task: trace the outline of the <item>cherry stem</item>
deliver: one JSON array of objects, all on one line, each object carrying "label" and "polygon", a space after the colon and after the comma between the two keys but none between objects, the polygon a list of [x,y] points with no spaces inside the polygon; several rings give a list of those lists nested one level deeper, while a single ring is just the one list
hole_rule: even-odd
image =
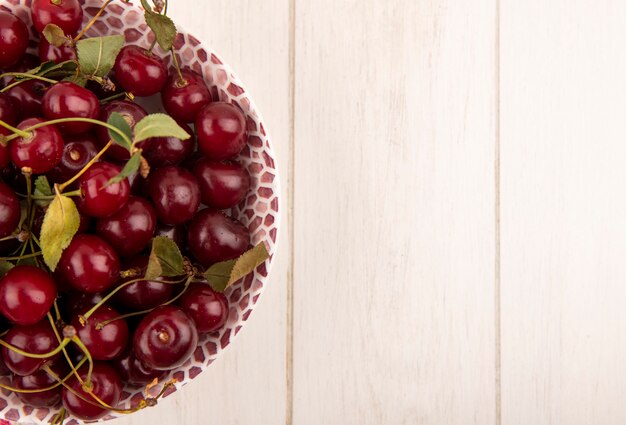
[{"label": "cherry stem", "polygon": [[[58,187],[60,191],[64,190],[68,186],[75,182],[77,180],[94,164],[101,158],[112,145],[113,141],[110,140],[98,154],[84,166],[81,170],[69,180],[62,184]],[[78,194],[78,197],[81,193],[79,189]]]},{"label": "cherry stem", "polygon": [[70,339],[65,338],[57,348],[47,353],[41,354],[29,353],[18,348],[0,339],[0,345],[12,351],[25,357],[36,359],[48,359],[52,357],[61,352],[63,348],[69,344]]},{"label": "cherry stem", "polygon": [[79,337],[75,335],[71,340],[78,346],[85,355],[89,363],[88,374],[87,372],[87,377],[82,387],[91,387],[92,383],[91,379],[93,371],[93,366],[94,362],[92,357],[89,351],[82,341],[81,341]]},{"label": "cherry stem", "polygon": [[122,98],[126,98],[126,97],[133,101],[134,97],[131,93],[123,92],[122,92],[100,100],[100,104],[104,104],[109,102],[115,100]]},{"label": "cherry stem", "polygon": [[75,42],[81,39],[99,18],[104,12],[109,3],[113,0],[107,0],[100,9],[97,13],[74,39],[74,43]]},{"label": "cherry stem", "polygon": [[64,407],[63,406],[57,414],[56,414],[52,420],[51,425],[62,425],[65,419],[66,415],[66,411]]},{"label": "cherry stem", "polygon": [[0,260],[9,261],[17,261],[25,259],[38,257],[42,255],[42,252],[37,252],[35,253],[22,255],[14,257],[0,257]]},{"label": "cherry stem", "polygon": [[157,43],[156,37],[155,35],[155,39],[152,43],[147,51],[147,53],[151,55],[152,54],[155,47]]},{"label": "cherry stem", "polygon": [[[16,388],[0,383],[0,388],[1,388],[17,393],[28,394],[39,393],[49,391],[54,389],[62,385],[62,382],[66,382],[72,375],[71,371],[69,374],[65,376],[62,380],[48,387],[41,388],[35,389],[22,389]],[[86,362],[86,359],[82,359],[77,367],[79,367]],[[49,373],[47,369],[49,369],[48,365],[44,365],[43,369],[48,373]]]},{"label": "cherry stem", "polygon": [[[29,138],[31,135],[31,133],[27,131],[21,130],[17,128],[12,126],[1,120],[0,121],[0,126],[1,126],[10,131],[19,137],[25,138]],[[5,137],[5,141],[10,141],[12,136],[10,136],[6,138]]]},{"label": "cherry stem", "polygon": [[0,238],[0,242],[6,241],[14,239],[18,239],[16,238],[19,236],[14,234],[3,238]]},{"label": "cherry stem", "polygon": [[[77,367],[75,367],[65,347],[64,347],[62,351],[65,358],[73,373],[81,384],[85,384],[77,371]],[[51,314],[48,312],[47,316],[57,340],[61,343],[62,341],[61,336],[56,326]],[[60,321],[60,313],[55,299],[54,306]]]},{"label": "cherry stem", "polygon": [[179,77],[179,79],[178,83],[179,87],[183,87],[187,85],[188,83],[187,81],[182,74],[179,62],[177,57],[175,51],[174,47],[172,45],[171,52],[171,53],[174,65]]},{"label": "cherry stem", "polygon": [[12,84],[7,86],[0,91],[0,93],[6,92],[6,91],[24,81],[30,80],[34,79],[52,84],[56,84],[58,81],[45,77],[33,74],[17,72],[2,73],[2,77],[7,76],[21,77],[24,79],[15,82]]}]

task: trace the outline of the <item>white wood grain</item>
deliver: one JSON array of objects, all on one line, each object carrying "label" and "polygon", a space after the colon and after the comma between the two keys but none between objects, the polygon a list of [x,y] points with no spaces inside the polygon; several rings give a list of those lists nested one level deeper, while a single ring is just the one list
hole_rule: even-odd
[{"label": "white wood grain", "polygon": [[[286,406],[286,303],[287,271],[290,256],[287,216],[285,212],[281,228],[279,252],[272,274],[272,281],[262,296],[258,307],[236,340],[208,370],[179,392],[162,401],[159,408],[149,409],[116,421],[116,425],[151,425],[156,423],[188,425],[211,424],[285,424]],[[286,0],[266,0],[262,2],[247,0],[220,0],[199,4],[191,0],[177,0],[170,3],[170,14],[176,22],[204,42],[210,44],[235,71],[249,89],[267,123],[282,174],[284,212],[287,206],[286,198],[289,181],[289,117],[288,4]]]},{"label": "white wood grain", "polygon": [[495,424],[495,360],[494,318],[495,234],[494,182],[495,2],[399,1],[376,0],[360,1],[296,1],[295,275],[294,380],[293,423],[298,425],[321,424]]},{"label": "white wood grain", "polygon": [[626,153],[626,98],[624,41],[626,37],[626,3],[618,0],[582,1],[502,0],[501,28],[502,100],[502,378],[503,424],[620,425],[626,423],[626,411],[623,394],[626,387],[626,311],[624,307],[626,264],[626,197],[624,192]]}]

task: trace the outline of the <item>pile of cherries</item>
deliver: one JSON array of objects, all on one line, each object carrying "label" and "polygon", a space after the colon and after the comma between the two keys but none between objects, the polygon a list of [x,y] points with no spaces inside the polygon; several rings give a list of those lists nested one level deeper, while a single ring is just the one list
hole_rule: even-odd
[{"label": "pile of cherries", "polygon": [[[248,142],[247,127],[243,112],[232,104],[214,100],[202,77],[189,69],[167,68],[158,51],[129,45],[123,47],[107,80],[109,92],[91,80],[84,86],[71,81],[52,82],[20,75],[48,61],[59,63],[78,58],[72,42],[56,48],[41,35],[37,57],[26,53],[29,41],[28,25],[11,13],[0,10],[0,67],[3,71],[0,110],[0,262],[11,265],[0,280],[0,311],[5,330],[1,338],[0,374],[7,376],[0,386],[15,391],[23,403],[35,407],[59,407],[77,419],[95,420],[111,410],[125,411],[117,407],[124,386],[150,386],[186,362],[197,348],[199,334],[215,332],[225,325],[229,310],[227,298],[198,277],[197,271],[226,260],[236,259],[251,247],[248,228],[224,212],[242,202],[251,188],[250,174],[236,159]],[[142,170],[113,184],[110,180],[119,175],[130,157],[129,151],[112,143],[109,129],[94,122],[72,120],[77,117],[107,123],[114,112],[121,115],[131,128],[149,114],[133,99],[160,93],[164,109],[192,138],[158,137],[141,142]],[[80,228],[65,250],[53,272],[41,258],[40,233],[47,205],[35,196],[34,180],[45,175],[52,187],[67,187],[80,212]],[[33,26],[40,35],[48,23],[58,25],[70,38],[79,32],[84,17],[79,0],[33,0],[31,10]],[[168,237],[179,247],[191,272],[177,277],[162,277],[148,281],[142,278],[147,268],[153,237]],[[151,403],[147,400],[135,410]]]}]

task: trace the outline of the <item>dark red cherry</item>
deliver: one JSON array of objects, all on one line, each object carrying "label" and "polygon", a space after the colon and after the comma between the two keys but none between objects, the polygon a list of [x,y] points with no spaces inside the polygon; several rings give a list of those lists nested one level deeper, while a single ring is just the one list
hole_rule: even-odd
[{"label": "dark red cherry", "polygon": [[[168,301],[172,298],[175,289],[175,285],[171,284],[162,283],[160,278],[153,281],[142,280],[131,284],[118,291],[115,296],[115,302],[119,305],[131,310],[140,311],[151,309],[156,307]],[[148,256],[139,256],[124,262],[123,270],[138,269],[140,277],[144,275],[148,264]],[[121,280],[118,284],[118,286],[135,279],[138,277],[131,277]]]},{"label": "dark red cherry", "polygon": [[191,172],[177,167],[170,166],[155,170],[149,176],[148,187],[149,194],[156,209],[157,216],[162,223],[170,225],[176,225],[184,223],[188,221],[195,215],[200,203],[200,193],[197,181]]},{"label": "dark red cherry", "polygon": [[186,233],[187,233],[186,229],[183,225],[173,226],[159,224],[155,232],[155,236],[163,236],[168,238],[175,242],[181,251],[185,250]]},{"label": "dark red cherry", "polygon": [[200,263],[204,266],[208,266],[214,263],[234,259],[242,255],[247,249],[250,243],[250,235],[248,229],[238,221],[226,216],[222,212],[206,209],[199,212],[189,225],[188,238],[189,250]]},{"label": "dark red cherry", "polygon": [[[103,106],[100,111],[99,120],[107,123],[111,115],[115,112],[121,115],[133,130],[138,122],[148,115],[145,109],[135,103],[127,101],[113,101]],[[107,155],[115,160],[124,161],[128,160],[130,157],[128,150],[118,145],[112,145],[107,151]],[[110,140],[109,132],[105,127],[99,126],[96,130],[96,135],[101,148],[105,146]]]},{"label": "dark red cherry", "polygon": [[[184,140],[179,139],[175,137],[166,137],[152,138],[147,140],[142,143],[143,155],[151,167],[161,167],[169,165],[178,165],[193,153],[195,145],[195,140],[193,136],[191,138]],[[193,131],[185,124],[179,124],[188,134],[193,135]]]},{"label": "dark red cherry", "polygon": [[[9,99],[4,93],[0,93],[0,120],[12,126],[16,125],[17,113],[16,115],[15,107]],[[0,143],[0,168],[6,167],[10,161],[10,155],[8,147],[8,144],[4,144]],[[10,135],[11,131],[0,126],[0,135]]]},{"label": "dark red cherry", "polygon": [[113,364],[120,375],[123,381],[131,385],[138,386],[144,386],[151,383],[156,379],[160,381],[164,378],[167,372],[163,371],[153,370],[145,366],[137,359],[132,350],[128,350],[125,354],[116,359]]},{"label": "dark red cherry", "polygon": [[74,319],[74,317],[87,311],[92,307],[99,303],[104,299],[104,295],[100,293],[84,293],[72,291],[64,295],[59,302],[59,306],[64,314],[66,313],[68,322]]},{"label": "dark red cherry", "polygon": [[[45,370],[40,370],[30,375],[24,376],[14,375],[12,381],[12,386],[21,390],[42,390],[53,386],[59,382]],[[61,399],[61,395],[62,385],[57,385],[55,388],[44,391],[32,392],[28,393],[22,392],[16,392],[16,394],[21,401],[26,404],[33,407],[53,407],[60,403]],[[59,378],[64,379],[70,369],[58,361],[49,367]]]},{"label": "dark red cherry", "polygon": [[[3,71],[6,73],[21,73],[26,72],[35,68],[40,65],[40,61],[37,56],[27,53],[26,53],[18,63],[12,66],[4,68]],[[1,78],[0,81],[3,87],[6,87],[10,83],[15,81],[13,76],[8,75]]]},{"label": "dark red cherry", "polygon": [[16,229],[19,223],[21,215],[21,208],[19,199],[11,187],[3,183],[0,183],[0,238],[4,238],[12,234]]},{"label": "dark red cherry", "polygon": [[[106,415],[109,411],[101,405],[90,393],[85,392],[82,385],[74,375],[68,381],[68,385],[74,392],[71,391],[66,388],[62,389],[62,396],[63,404],[67,411],[73,416],[80,419],[90,421],[98,419]],[[113,366],[103,362],[94,362],[91,382],[93,386],[92,390],[92,394],[109,406],[115,407],[119,401],[122,392],[123,386],[120,376]],[[87,380],[88,369],[88,365],[84,364],[77,372],[83,381]]]},{"label": "dark red cherry", "polygon": [[50,44],[45,37],[42,37],[39,44],[38,51],[38,56],[42,62],[50,62],[59,63],[71,60],[76,60],[77,58],[76,50],[72,47],[65,44],[59,47]]},{"label": "dark red cherry", "polygon": [[42,33],[47,24],[54,24],[58,26],[68,35],[74,35],[82,25],[83,13],[81,5],[78,0],[33,0],[31,7],[31,11],[33,23],[37,31]]},{"label": "dark red cherry", "polygon": [[141,252],[148,244],[154,235],[156,224],[156,214],[153,207],[147,200],[137,197],[130,197],[126,204],[119,211],[108,217],[102,218],[97,221],[96,228],[96,233],[116,249],[119,255],[125,257],[135,255]]},{"label": "dark red cherry", "polygon": [[[30,137],[19,137],[10,142],[10,153],[12,162],[20,169],[24,167],[30,167],[34,174],[43,174],[53,169],[61,160],[64,146],[64,142],[60,133],[55,126],[49,125],[30,131]],[[41,118],[29,118],[18,125],[19,129],[24,130],[30,127],[43,122]]]},{"label": "dark red cherry", "polygon": [[[77,316],[70,322],[78,332],[78,336],[95,360],[111,360],[122,354],[128,343],[129,337],[129,331],[127,323],[125,319],[112,320],[119,317],[120,313],[107,306],[100,306],[89,318],[83,326]],[[81,313],[82,315],[88,311],[86,310]]]},{"label": "dark red cherry", "polygon": [[194,174],[198,180],[200,188],[202,203],[208,206],[218,209],[225,209],[230,208],[240,203],[245,197],[251,186],[251,179],[247,170],[240,164],[236,162],[216,162],[204,158],[197,161],[193,169]]},{"label": "dark red cherry", "polygon": [[27,80],[7,90],[6,94],[15,106],[16,111],[21,119],[25,119],[35,117],[40,117],[42,114],[42,99],[48,86],[48,84],[39,80]]},{"label": "dark red cherry", "polygon": [[0,11],[0,68],[5,68],[17,64],[24,55],[28,46],[29,38],[29,34],[28,29],[25,23],[14,15],[5,11]]},{"label": "dark red cherry", "polygon": [[126,178],[120,182],[107,185],[108,181],[116,176],[121,172],[121,168],[109,163],[101,162],[93,165],[78,179],[81,192],[81,196],[78,202],[78,207],[81,212],[93,217],[100,218],[109,216],[117,212],[125,205],[129,198],[130,194],[130,187]]},{"label": "dark red cherry", "polygon": [[51,308],[57,295],[55,281],[43,270],[33,266],[22,265],[12,268],[0,281],[0,312],[12,322],[21,325],[32,325],[43,319]]},{"label": "dark red cherry", "polygon": [[214,160],[221,160],[233,158],[241,152],[247,143],[247,135],[246,120],[244,114],[235,106],[231,104],[222,102],[210,103],[199,111],[195,121],[199,150],[207,157]]},{"label": "dark red cherry", "polygon": [[134,353],[141,362],[148,367],[157,370],[168,370],[181,366],[190,358],[197,346],[198,336],[194,322],[187,314],[177,307],[167,305],[159,307],[144,317],[138,326],[134,335],[133,344]]},{"label": "dark red cherry", "polygon": [[104,291],[112,286],[119,279],[120,265],[119,258],[112,247],[99,237],[85,234],[76,235],[62,255],[57,269],[64,279],[76,290],[86,293],[95,293]]},{"label": "dark red cherry", "polygon": [[223,294],[213,291],[207,283],[193,283],[179,300],[179,306],[194,320],[197,329],[199,333],[208,333],[213,332],[222,328],[226,322],[229,314],[228,301]]},{"label": "dark red cherry", "polygon": [[124,90],[138,96],[150,96],[160,92],[166,81],[168,73],[165,65],[162,59],[152,53],[148,53],[145,49],[135,46],[128,45],[123,48],[117,57],[114,69],[117,80]]},{"label": "dark red cherry", "polygon": [[169,115],[179,122],[190,123],[194,121],[201,108],[211,102],[212,98],[210,93],[202,77],[198,74],[188,69],[181,70],[184,80],[181,80],[177,72],[172,72],[161,92],[163,105]]},{"label": "dark red cherry", "polygon": [[[27,326],[17,325],[10,329],[4,337],[4,341],[21,350],[33,354],[45,354],[51,352],[58,347],[59,343],[50,323],[45,319],[36,324]],[[27,357],[10,350],[8,347],[2,347],[2,355],[7,367],[14,373],[21,376],[30,375],[36,372],[45,362],[53,362],[58,356],[58,354],[48,359],[39,359]]]},{"label": "dark red cherry", "polygon": [[[85,118],[94,119],[98,118],[100,110],[98,98],[90,91],[76,84],[69,82],[59,82],[51,87],[44,96],[42,105],[44,115],[48,120],[52,120],[70,118]],[[89,130],[93,127],[93,123],[77,122],[69,122],[56,125],[65,133],[72,134],[78,134],[83,133]]]},{"label": "dark red cherry", "polygon": [[86,133],[79,135],[65,137],[65,143],[62,157],[59,164],[47,174],[49,181],[57,183],[62,183],[69,180],[85,167],[97,154],[98,150],[95,138],[91,133]]}]

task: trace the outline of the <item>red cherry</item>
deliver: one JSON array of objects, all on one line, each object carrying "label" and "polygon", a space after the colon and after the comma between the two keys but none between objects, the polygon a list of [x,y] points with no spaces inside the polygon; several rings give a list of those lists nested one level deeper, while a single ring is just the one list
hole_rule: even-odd
[{"label": "red cherry", "polygon": [[[5,342],[23,351],[34,354],[45,354],[50,352],[57,348],[59,344],[55,334],[50,324],[47,320],[42,320],[36,324],[28,326],[17,325],[10,329],[4,337]],[[46,359],[39,359],[26,357],[13,351],[6,347],[2,347],[2,355],[6,365],[13,373],[23,376],[35,373],[45,363],[54,361],[59,355]]]},{"label": "red cherry", "polygon": [[198,213],[189,226],[188,238],[189,250],[200,263],[206,267],[218,262],[234,259],[242,255],[247,249],[250,243],[250,237],[248,229],[238,221],[224,215],[222,212],[205,209]]},{"label": "red cherry", "polygon": [[[129,332],[127,322],[123,319],[115,320],[101,327],[103,323],[119,317],[120,313],[107,306],[100,306],[89,318],[83,326],[77,315],[72,321],[72,325],[77,331],[78,336],[95,360],[111,360],[119,356],[127,346],[129,338]],[[81,314],[87,313],[86,308]]]},{"label": "red cherry", "polygon": [[[107,104],[101,108],[100,114],[98,119],[107,123],[111,115],[115,112],[121,115],[133,130],[138,122],[148,115],[145,109],[139,105],[135,103],[127,101],[114,101]],[[128,150],[118,145],[112,145],[107,151],[107,156],[120,161],[127,161],[130,157]],[[101,149],[110,141],[109,131],[105,127],[99,126],[96,130],[96,135]]]},{"label": "red cherry", "polygon": [[[95,420],[104,416],[108,413],[108,409],[101,407],[97,400],[89,393],[85,392],[82,385],[75,376],[72,376],[67,383],[73,392],[64,387],[62,394],[63,405],[71,415],[77,418],[89,421]],[[115,407],[119,401],[122,391],[123,385],[120,377],[116,370],[108,364],[103,362],[94,362],[91,382],[93,386],[92,393],[99,399],[110,406]],[[83,365],[77,372],[83,381],[87,380],[88,369],[87,365]]]},{"label": "red cherry", "polygon": [[[148,310],[159,306],[171,299],[176,285],[171,284],[161,283],[160,278],[153,281],[142,280],[131,284],[118,291],[115,296],[115,302],[120,305],[128,309],[139,311]],[[144,276],[148,263],[148,256],[139,256],[128,260],[124,265],[123,270],[137,269],[140,270],[140,276]],[[131,277],[121,280],[118,284],[118,286],[135,279],[138,277]]]},{"label": "red cherry", "polygon": [[140,253],[148,244],[151,240],[154,234],[156,226],[156,214],[151,204],[143,198],[135,197],[130,197],[128,201],[119,211],[108,217],[99,219],[96,225],[96,233],[115,248],[119,255],[127,257]]},{"label": "red cherry", "polygon": [[168,371],[161,371],[153,370],[145,366],[137,359],[132,350],[128,350],[125,354],[121,356],[114,361],[114,365],[119,373],[123,381],[131,385],[138,386],[144,386],[151,383],[157,378],[160,382],[165,376]]},{"label": "red cherry", "polygon": [[161,93],[163,105],[170,116],[179,122],[189,123],[193,122],[201,108],[213,101],[211,95],[202,77],[198,74],[188,69],[180,71],[185,81],[181,81],[177,72],[173,72],[168,79]]},{"label": "red cherry", "polygon": [[11,187],[3,183],[0,183],[0,239],[10,235],[15,231],[17,226],[18,226],[21,215],[21,209],[19,199]]},{"label": "red cherry", "polygon": [[117,57],[114,69],[116,77],[118,81],[125,91],[132,93],[137,96],[150,96],[160,92],[166,82],[167,76],[167,69],[162,59],[154,55],[139,47],[130,45],[124,47]]},{"label": "red cherry", "polygon": [[43,270],[33,266],[22,265],[12,268],[0,281],[0,312],[12,322],[21,325],[32,325],[43,319],[51,308],[57,295],[55,281]]},{"label": "red cherry", "polygon": [[42,99],[48,84],[38,80],[29,80],[21,83],[7,90],[6,94],[13,103],[20,118],[25,119],[33,117],[40,117],[42,114]]},{"label": "red cherry", "polygon": [[28,46],[29,38],[29,34],[28,29],[25,23],[14,15],[8,12],[0,11],[0,68],[5,68],[17,64],[24,55]]},{"label": "red cherry", "polygon": [[[195,145],[195,141],[193,137],[183,140],[173,137],[167,137],[151,138],[143,142],[141,147],[143,150],[143,157],[147,160],[151,167],[161,167],[169,165],[177,165],[181,163],[193,153]],[[193,131],[185,124],[179,124],[188,134],[193,135]]]},{"label": "red cherry", "polygon": [[[6,94],[0,92],[0,119],[13,127],[16,123],[17,118],[15,108],[11,101],[9,99]],[[8,147],[8,144],[4,145],[0,142],[0,168],[6,167],[10,161],[10,155]],[[3,127],[0,127],[0,135],[9,135],[12,133]]]},{"label": "red cherry", "polygon": [[42,62],[47,62],[51,61],[58,64],[59,63],[71,60],[76,60],[77,56],[76,52],[74,48],[65,44],[59,47],[50,44],[45,37],[42,37],[39,44],[38,51],[38,56]]},{"label": "red cherry", "polygon": [[157,216],[162,223],[170,225],[177,225],[188,221],[195,215],[200,203],[200,193],[197,181],[193,174],[186,170],[172,166],[168,166],[154,171],[150,175],[148,183],[148,191],[156,210]]},{"label": "red cherry", "polygon": [[[45,370],[40,370],[30,375],[24,376],[14,375],[12,381],[12,387],[23,390],[41,390],[57,384],[57,380]],[[56,388],[48,390],[29,393],[17,392],[16,394],[21,401],[29,406],[38,407],[52,407],[58,405],[61,400],[61,394],[62,386],[58,385]],[[61,362],[55,362],[50,368],[59,378],[64,378],[68,372],[68,368],[63,366]]]},{"label": "red cherry", "polygon": [[83,234],[75,236],[71,243],[63,253],[57,269],[63,279],[78,291],[86,293],[95,293],[104,291],[112,286],[119,278],[120,267],[119,258],[111,246],[97,236]]},{"label": "red cherry", "polygon": [[58,26],[68,35],[74,35],[82,25],[83,13],[81,5],[78,0],[63,0],[59,1],[47,0],[32,0],[31,11],[33,23],[37,31],[42,33],[47,24],[54,24]]},{"label": "red cherry", "polygon": [[233,158],[241,152],[247,143],[247,135],[246,120],[244,114],[235,106],[231,104],[222,102],[216,102],[205,106],[198,114],[195,122],[199,148],[202,153],[209,158],[215,160],[221,160]]},{"label": "red cherry", "polygon": [[127,179],[122,180],[121,182],[108,185],[109,180],[116,176],[121,172],[121,168],[109,163],[101,162],[93,165],[78,179],[81,192],[81,196],[78,202],[78,207],[81,212],[93,217],[100,218],[109,216],[120,210],[126,203],[130,196],[130,187]]},{"label": "red cherry", "polygon": [[227,321],[229,312],[228,301],[225,296],[212,290],[207,283],[193,283],[179,300],[180,307],[194,320],[197,329],[199,333],[209,333],[221,329]]},{"label": "red cherry", "polygon": [[[90,91],[80,86],[70,82],[59,82],[51,87],[44,96],[42,105],[44,116],[49,120],[72,118],[85,118],[96,119],[100,111],[98,98]],[[56,125],[64,132],[71,134],[78,134],[86,132],[92,128],[94,124],[82,122],[70,122]]]},{"label": "red cherry", "polygon": [[98,153],[98,149],[93,135],[89,133],[85,133],[81,135],[71,136],[65,137],[65,144],[62,157],[59,164],[47,174],[49,181],[56,183],[62,183],[69,180],[85,167]]},{"label": "red cherry", "polygon": [[[53,169],[60,161],[63,153],[64,143],[61,135],[55,126],[49,125],[30,131],[30,137],[19,137],[10,142],[10,153],[12,162],[19,168],[27,167],[31,168],[34,174],[43,174]],[[17,127],[21,130],[25,130],[34,125],[44,122],[44,120],[37,118],[31,118],[21,122]]]},{"label": "red cherry", "polygon": [[218,209],[225,209],[230,208],[238,204],[244,199],[251,186],[251,179],[247,170],[240,164],[236,162],[216,162],[203,158],[196,162],[193,172],[197,179],[200,187],[201,197],[203,204]]}]

